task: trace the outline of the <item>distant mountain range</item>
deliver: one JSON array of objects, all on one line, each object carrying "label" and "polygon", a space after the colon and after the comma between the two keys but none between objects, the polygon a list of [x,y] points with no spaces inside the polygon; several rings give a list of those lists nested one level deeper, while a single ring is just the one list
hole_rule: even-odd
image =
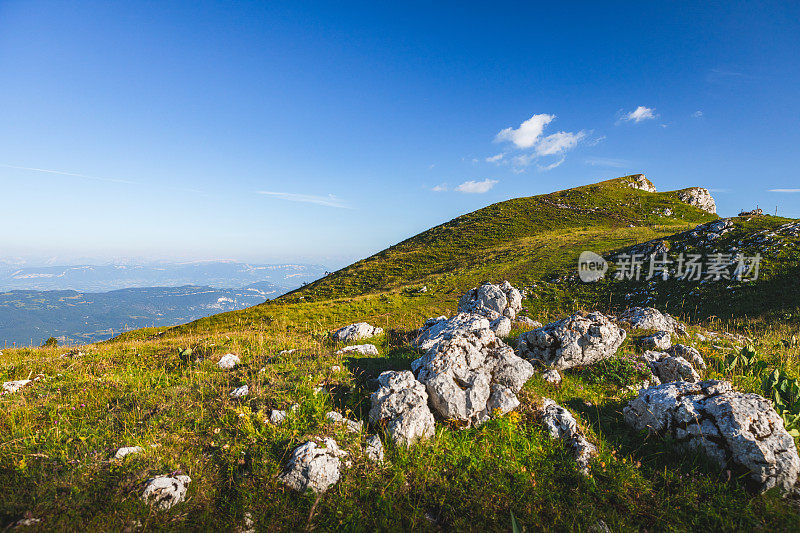
[{"label": "distant mountain range", "polygon": [[67,290],[101,292],[127,288],[160,287],[178,287],[188,285],[195,285],[219,288],[242,288],[252,284],[268,281],[280,287],[295,288],[324,276],[325,268],[319,265],[299,264],[251,264],[229,261],[215,261],[176,263],[156,263],[137,265],[91,265],[20,267],[0,261],[0,290]]},{"label": "distant mountain range", "polygon": [[180,324],[222,312],[243,309],[272,299],[325,275],[324,267],[316,265],[252,265],[230,262],[201,262],[197,263],[124,266],[66,266],[15,268],[0,264],[0,346],[40,345],[46,338],[55,337],[63,344],[89,343],[104,340],[122,332],[143,327]]}]

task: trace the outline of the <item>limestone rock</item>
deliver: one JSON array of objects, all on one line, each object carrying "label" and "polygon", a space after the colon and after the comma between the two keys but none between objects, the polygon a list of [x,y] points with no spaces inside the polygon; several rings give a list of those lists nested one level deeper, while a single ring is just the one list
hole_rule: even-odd
[{"label": "limestone rock", "polygon": [[285,410],[277,410],[273,409],[270,413],[268,418],[268,422],[275,425],[279,425],[284,422],[288,415]]},{"label": "limestone rock", "polygon": [[716,214],[716,207],[715,200],[707,189],[699,187],[694,187],[679,192],[678,195],[680,201],[699,208],[709,213]]},{"label": "limestone rock", "polygon": [[687,361],[696,369],[701,370],[706,370],[707,366],[698,350],[691,346],[680,344],[676,344],[666,350],[670,355],[683,357]]},{"label": "limestone rock", "polygon": [[229,394],[232,399],[238,399],[246,397],[249,392],[249,388],[247,384],[242,386],[235,389]]},{"label": "limestone rock", "polygon": [[26,386],[34,380],[28,379],[23,380],[18,380],[14,381],[4,382],[2,386],[2,394],[9,394],[13,393]]},{"label": "limestone rock", "polygon": [[235,368],[235,366],[241,362],[240,357],[230,353],[225,355],[221,358],[217,364],[220,369],[228,370]]},{"label": "limestone rock", "polygon": [[657,381],[661,383],[676,381],[684,381],[693,383],[700,381],[700,376],[691,363],[679,355],[675,356],[663,352],[653,351],[646,351],[639,359],[647,364]]},{"label": "limestone rock", "polygon": [[375,327],[365,322],[359,322],[341,328],[332,334],[333,340],[337,342],[354,342],[362,339],[366,339],[383,334],[383,328]]},{"label": "limestone rock", "polygon": [[380,464],[384,462],[384,447],[380,438],[378,435],[372,435],[366,439],[365,454],[370,461]]},{"label": "limestone rock", "polygon": [[335,352],[336,355],[343,355],[352,353],[356,353],[362,355],[369,355],[376,356],[380,354],[377,347],[372,344],[365,344],[361,345],[348,346],[343,348]]},{"label": "limestone rock", "polygon": [[341,424],[345,425],[350,432],[356,433],[360,433],[363,428],[363,421],[357,421],[351,420],[345,417],[339,413],[335,411],[331,411],[325,414],[325,418],[330,421],[336,424]]},{"label": "limestone rock", "polygon": [[413,374],[409,371],[385,371],[378,378],[380,388],[370,396],[372,405],[369,415],[370,423],[377,427],[385,427],[386,432],[396,443],[408,446],[418,441],[432,437],[435,433],[433,416],[428,406],[428,395],[424,385],[415,379]]},{"label": "limestone rock", "polygon": [[[458,309],[459,313],[469,313],[483,316],[492,321],[504,317],[513,320],[522,308],[522,295],[520,291],[512,286],[508,281],[504,281],[501,285],[486,283],[468,291],[459,300]],[[492,327],[499,336],[505,336]],[[504,326],[505,322],[498,322],[495,324]]]},{"label": "limestone rock", "polygon": [[192,479],[187,475],[177,475],[175,476],[163,476],[150,479],[147,483],[144,491],[141,497],[144,502],[157,507],[162,510],[167,510],[184,501],[186,494],[188,485]]},{"label": "limestone rock", "polygon": [[497,384],[491,384],[491,393],[486,404],[488,416],[501,415],[508,413],[517,408],[520,404],[519,400],[514,392],[509,388],[503,385]]},{"label": "limestone rock", "polygon": [[633,307],[626,310],[620,315],[619,320],[628,324],[634,329],[640,329],[662,331],[673,333],[680,323],[669,314],[660,312],[658,309],[652,308]]},{"label": "limestone rock", "polygon": [[614,355],[626,337],[626,332],[617,326],[606,316],[598,312],[588,314],[578,313],[561,320],[520,335],[517,345],[519,356],[560,370],[594,363]]},{"label": "limestone rock", "polygon": [[559,372],[555,369],[551,369],[546,371],[542,374],[542,378],[547,382],[556,386],[560,384],[562,380],[562,377]]},{"label": "limestone rock", "polygon": [[633,188],[649,192],[657,192],[656,188],[652,182],[646,178],[644,174],[636,174],[628,177],[628,185]]},{"label": "limestone rock", "polygon": [[581,431],[574,416],[567,410],[549,398],[543,398],[543,408],[542,421],[551,438],[562,440],[572,452],[579,467],[583,473],[588,474],[588,466],[591,458],[597,454],[597,448],[587,440]]},{"label": "limestone rock", "polygon": [[721,468],[728,468],[737,473],[745,474],[750,488],[761,492],[777,486],[784,491],[792,490],[800,472],[800,462],[794,440],[785,429],[781,417],[776,413],[768,400],[756,394],[747,394],[734,391],[730,383],[710,380],[696,383],[672,382],[642,390],[623,410],[626,422],[634,428],[673,437],[683,449],[702,451]]},{"label": "limestone rock", "polygon": [[668,350],[672,345],[670,332],[665,331],[658,331],[651,335],[642,338],[641,340],[642,346],[648,349],[663,351]]},{"label": "limestone rock", "polygon": [[346,456],[347,452],[341,450],[335,440],[326,437],[324,441],[324,447],[313,441],[309,441],[295,448],[283,473],[278,477],[291,488],[304,493],[308,488],[317,493],[324,492],[339,480],[341,463],[340,458]]},{"label": "limestone rock", "polygon": [[542,327],[542,323],[534,320],[526,316],[517,316],[514,320],[514,325],[525,327],[530,329],[534,329]]},{"label": "limestone rock", "polygon": [[461,313],[449,319],[443,316],[428,319],[418,333],[417,338],[413,341],[413,346],[418,349],[427,351],[433,348],[440,342],[465,333],[476,332],[490,329],[490,323],[488,319],[480,315],[465,313]]},{"label": "limestone rock", "polygon": [[131,447],[122,447],[117,450],[115,454],[114,458],[118,460],[130,455],[136,454],[141,452],[144,450],[139,446],[133,446]]}]

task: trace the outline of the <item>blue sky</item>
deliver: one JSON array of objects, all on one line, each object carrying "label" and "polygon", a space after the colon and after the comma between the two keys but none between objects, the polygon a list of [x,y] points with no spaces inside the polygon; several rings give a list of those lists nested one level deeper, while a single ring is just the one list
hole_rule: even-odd
[{"label": "blue sky", "polygon": [[538,194],[642,171],[663,191],[697,185],[711,188],[723,216],[759,205],[771,212],[800,218],[800,190],[800,179],[800,3],[577,2],[563,8],[552,3],[384,3],[51,2],[0,0],[0,246],[4,256],[56,261],[231,259],[262,262],[313,261],[335,268],[458,215],[507,198]]}]

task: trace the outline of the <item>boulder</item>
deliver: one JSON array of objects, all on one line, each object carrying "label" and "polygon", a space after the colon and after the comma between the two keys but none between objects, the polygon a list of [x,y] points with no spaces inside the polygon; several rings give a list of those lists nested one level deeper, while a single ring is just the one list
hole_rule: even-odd
[{"label": "boulder", "polygon": [[372,405],[369,415],[370,423],[377,427],[384,427],[387,433],[396,443],[408,446],[418,441],[432,437],[435,433],[433,415],[428,406],[428,395],[424,385],[415,379],[413,374],[409,371],[388,371],[381,373],[378,379],[380,388],[370,396]]},{"label": "boulder", "polygon": [[443,340],[452,338],[465,333],[476,332],[490,329],[490,323],[488,319],[482,316],[468,313],[461,313],[451,318],[442,316],[434,318],[429,318],[418,332],[418,335],[412,344],[415,348],[426,351],[430,350]]},{"label": "boulder", "polygon": [[362,339],[366,339],[383,334],[383,328],[375,327],[365,322],[360,322],[346,326],[335,331],[332,335],[333,340],[337,342],[354,342]]},{"label": "boulder", "polygon": [[249,388],[247,384],[242,386],[235,389],[229,394],[232,399],[238,399],[246,397],[249,392]]},{"label": "boulder", "polygon": [[697,382],[700,381],[700,376],[691,363],[679,355],[675,356],[663,352],[653,351],[646,351],[639,359],[649,366],[657,384],[675,381]]},{"label": "boulder", "polygon": [[141,498],[145,503],[163,510],[167,510],[184,501],[189,483],[191,482],[191,478],[187,475],[176,475],[174,476],[166,476],[156,477],[148,480]]},{"label": "boulder", "polygon": [[676,344],[666,350],[670,355],[683,357],[687,361],[696,369],[701,370],[706,370],[707,366],[698,350],[693,347],[681,344]]},{"label": "boulder", "polygon": [[118,460],[130,455],[136,454],[141,452],[144,450],[139,446],[133,446],[131,447],[122,447],[117,450],[115,454],[114,458]]},{"label": "boulder", "polygon": [[349,419],[345,417],[339,413],[334,411],[329,411],[331,412],[326,413],[325,418],[330,421],[336,424],[341,424],[345,425],[350,432],[355,433],[360,433],[363,428],[363,421],[356,421]]},{"label": "boulder", "polygon": [[672,382],[642,390],[623,410],[626,422],[634,428],[672,437],[684,449],[702,451],[721,468],[726,468],[744,476],[749,487],[760,492],[776,487],[783,491],[790,491],[797,481],[800,470],[800,462],[794,440],[785,429],[782,418],[777,414],[768,400],[758,395],[735,392],[729,382],[709,380],[696,383]]},{"label": "boulder", "polygon": [[475,288],[471,289],[460,298],[458,306],[458,312],[475,314],[483,316],[492,321],[504,316],[512,321],[522,308],[522,293],[505,280],[502,284],[498,285],[487,283]]},{"label": "boulder", "polygon": [[367,438],[365,446],[365,455],[367,459],[378,464],[383,463],[384,459],[384,448],[381,440],[378,435],[372,435]]},{"label": "boulder", "polygon": [[630,187],[641,190],[649,192],[657,192],[656,188],[652,182],[646,178],[644,174],[639,174],[628,176],[627,182]]},{"label": "boulder", "polygon": [[682,202],[699,208],[700,209],[709,213],[716,214],[716,207],[715,200],[707,189],[699,187],[693,187],[679,192],[678,197]]},{"label": "boulder", "polygon": [[547,382],[553,385],[558,385],[562,382],[562,377],[559,372],[555,369],[549,369],[542,374],[542,378]]},{"label": "boulder", "polygon": [[588,474],[589,470],[588,466],[591,458],[597,454],[597,448],[587,440],[580,429],[574,416],[567,410],[549,398],[543,398],[542,411],[542,421],[547,431],[552,439],[561,439],[571,451],[580,469],[584,474]]},{"label": "boulder", "polygon": [[644,348],[662,351],[667,350],[672,346],[671,335],[668,331],[658,331],[651,335],[642,338],[641,343]]},{"label": "boulder", "polygon": [[324,447],[313,441],[309,441],[295,448],[289,460],[285,469],[278,477],[291,488],[300,492],[310,489],[316,493],[320,493],[325,491],[339,480],[341,463],[340,458],[348,454],[341,450],[335,440],[328,438],[324,438]]},{"label": "boulder", "polygon": [[217,363],[219,368],[222,369],[227,370],[235,368],[235,366],[241,362],[240,357],[230,353],[223,356]]},{"label": "boulder", "polygon": [[619,321],[626,323],[633,329],[640,329],[662,331],[673,333],[676,329],[680,327],[680,323],[669,314],[660,312],[658,309],[652,308],[633,307],[626,310],[619,316]]},{"label": "boulder", "polygon": [[348,346],[343,348],[335,352],[336,355],[342,355],[356,353],[362,355],[369,355],[376,356],[380,354],[377,347],[372,344],[365,344],[361,345]]},{"label": "boulder", "polygon": [[[412,369],[421,383],[425,384],[433,410],[444,419],[464,422],[468,425],[477,425],[487,420],[496,409],[488,404],[499,406],[506,413],[509,405],[519,403],[515,395],[534,373],[532,365],[518,356],[488,328],[447,337],[432,348],[422,357],[412,362]],[[493,386],[502,385],[502,389]]]},{"label": "boulder", "polygon": [[613,356],[626,338],[626,332],[613,323],[610,318],[598,312],[588,313],[578,313],[561,320],[520,335],[517,344],[518,352],[521,357],[560,370],[591,364]]}]

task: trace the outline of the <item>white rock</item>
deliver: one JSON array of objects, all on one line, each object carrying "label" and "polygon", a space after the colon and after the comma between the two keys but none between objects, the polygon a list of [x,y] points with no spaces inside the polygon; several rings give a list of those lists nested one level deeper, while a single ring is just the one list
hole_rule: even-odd
[{"label": "white rock", "polygon": [[115,454],[115,459],[121,459],[129,455],[136,454],[141,452],[144,450],[139,446],[133,446],[131,447],[122,447],[117,450]]},{"label": "white rock", "polygon": [[278,425],[282,424],[288,416],[286,411],[282,410],[277,410],[273,409],[270,413],[268,420],[270,424]]},{"label": "white rock", "polygon": [[526,316],[517,316],[514,321],[514,324],[518,326],[526,327],[530,329],[534,329],[542,327],[542,323],[534,320]]},{"label": "white rock", "polygon": [[647,364],[653,374],[661,384],[662,383],[673,381],[679,381],[696,382],[700,381],[700,377],[696,370],[687,360],[680,356],[674,356],[667,353],[652,351],[646,351],[639,359]]},{"label": "white rock", "polygon": [[770,401],[756,394],[747,394],[734,391],[730,383],[719,381],[702,381],[697,383],[671,382],[642,390],[623,410],[626,422],[634,428],[672,437],[681,448],[702,451],[720,467],[747,474],[748,485],[759,492],[778,486],[783,492],[792,490],[800,473],[800,462],[794,440],[784,428],[783,420],[774,410]]},{"label": "white rock", "polygon": [[507,387],[494,383],[491,387],[491,393],[487,402],[487,416],[499,416],[510,412],[517,408],[520,404],[519,400],[513,391]]},{"label": "white rock", "polygon": [[581,431],[574,416],[567,410],[548,398],[543,398],[543,412],[542,421],[551,438],[562,440],[572,452],[579,467],[584,474],[588,474],[589,470],[588,466],[591,458],[597,454],[597,448],[587,440]]},{"label": "white rock", "polygon": [[278,477],[292,489],[302,492],[310,489],[316,493],[324,492],[339,480],[341,463],[340,458],[348,454],[341,450],[333,439],[327,438],[324,441],[324,447],[313,441],[309,441],[299,446],[294,450],[284,471]]},{"label": "white rock", "polygon": [[699,208],[709,213],[716,214],[716,207],[715,200],[707,189],[699,187],[694,187],[679,192],[678,196],[681,201]]},{"label": "white rock", "polygon": [[357,353],[361,355],[371,355],[376,356],[380,354],[377,347],[372,344],[365,344],[361,345],[348,346],[343,348],[335,352],[336,355],[342,355],[350,353]]},{"label": "white rock", "polygon": [[432,437],[435,433],[433,416],[428,406],[428,395],[423,384],[416,380],[410,371],[385,371],[378,378],[380,389],[371,395],[372,407],[369,414],[370,423],[377,427],[384,427],[387,433],[396,443],[408,446],[418,441]]},{"label": "white rock", "polygon": [[657,192],[655,187],[651,181],[646,178],[644,174],[639,174],[635,175],[629,176],[628,185],[633,188],[649,192]]},{"label": "white rock", "polygon": [[[514,319],[522,307],[522,295],[520,291],[512,286],[508,281],[504,281],[501,285],[487,283],[475,288],[471,289],[460,298],[458,308],[459,313],[467,313],[480,315],[485,317],[491,321],[491,329],[499,336],[506,336],[510,333],[511,325],[510,321]],[[509,322],[500,320],[504,316]]]},{"label": "white rock", "polygon": [[634,307],[626,310],[620,315],[619,320],[628,324],[634,329],[640,329],[662,331],[673,333],[677,327],[681,324],[669,314],[660,312],[658,309],[652,308]]},{"label": "white rock", "polygon": [[651,335],[642,338],[641,341],[643,347],[650,349],[662,351],[667,350],[672,346],[671,335],[668,331],[658,331]]},{"label": "white rock", "polygon": [[542,378],[547,382],[557,386],[561,383],[562,379],[561,374],[555,369],[549,369],[542,374]]},{"label": "white rock", "polygon": [[14,381],[4,382],[2,388],[2,394],[10,394],[15,392],[24,387],[34,380],[28,379],[24,380],[18,380]]},{"label": "white rock", "polygon": [[427,351],[433,348],[442,341],[466,333],[490,329],[490,323],[488,319],[482,316],[468,313],[461,313],[449,319],[443,316],[428,319],[420,330],[417,337],[413,343],[414,347],[421,350]]},{"label": "white rock", "polygon": [[666,350],[670,355],[683,357],[687,361],[696,369],[701,370],[706,370],[707,366],[698,350],[690,346],[681,344],[677,344]]},{"label": "white rock", "polygon": [[224,369],[226,370],[235,368],[235,366],[241,362],[240,358],[236,355],[230,353],[225,355],[221,358],[217,364],[220,369]]},{"label": "white rock", "polygon": [[617,326],[606,316],[598,312],[588,314],[578,313],[564,319],[520,335],[517,342],[518,353],[522,357],[556,369],[567,369],[577,366],[588,365],[613,356],[626,338],[626,332]]},{"label": "white rock", "polygon": [[155,506],[162,510],[167,510],[184,501],[186,494],[188,485],[192,479],[187,475],[178,475],[176,476],[163,476],[150,479],[147,483],[144,491],[141,497],[144,502],[150,505]]},{"label": "white rock", "polygon": [[337,342],[354,342],[363,339],[369,338],[383,334],[383,328],[375,327],[365,322],[360,322],[349,325],[339,329],[332,334],[333,340]]},{"label": "white rock", "polygon": [[350,432],[355,433],[360,433],[363,428],[363,422],[351,420],[345,417],[339,413],[334,411],[329,411],[331,412],[326,413],[325,418],[337,424],[344,424]]},{"label": "white rock", "polygon": [[247,396],[249,392],[249,388],[247,384],[237,388],[233,390],[230,394],[230,398],[237,399],[242,398]]},{"label": "white rock", "polygon": [[384,447],[380,438],[378,435],[372,435],[366,439],[365,454],[370,461],[377,463],[383,463],[384,459]]}]

